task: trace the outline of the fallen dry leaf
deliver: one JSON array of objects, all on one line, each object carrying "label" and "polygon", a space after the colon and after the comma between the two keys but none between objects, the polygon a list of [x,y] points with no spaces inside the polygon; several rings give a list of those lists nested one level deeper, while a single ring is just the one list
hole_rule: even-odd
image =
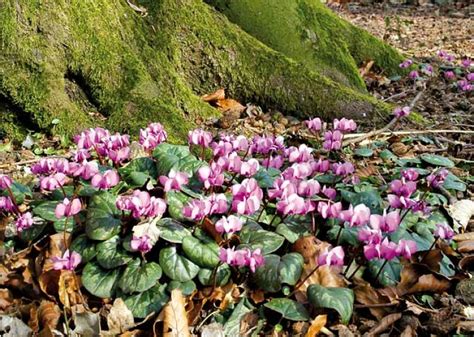
[{"label": "fallen dry leaf", "polygon": [[[345,283],[341,274],[342,268],[338,267],[322,266],[317,269],[298,289],[295,294],[298,301],[306,301],[306,289],[312,284],[319,284],[325,287],[344,287]],[[306,236],[299,239],[294,243],[293,248],[294,251],[299,253],[303,256],[305,261],[303,271],[299,281],[304,280],[315,268],[317,266],[316,261],[317,257],[325,248],[330,246],[329,243],[321,241],[313,236]]]},{"label": "fallen dry leaf", "polygon": [[470,256],[466,256],[460,260],[458,264],[460,269],[464,271],[474,271],[474,255],[468,255]]},{"label": "fallen dry leaf", "polygon": [[474,251],[474,240],[467,240],[459,242],[458,247],[457,249],[459,253],[469,253]]},{"label": "fallen dry leaf", "polygon": [[58,293],[59,291],[59,280],[61,275],[61,271],[52,269],[42,273],[39,277],[38,280],[41,290],[53,300]]},{"label": "fallen dry leaf", "polygon": [[373,316],[379,320],[386,316],[389,311],[387,307],[370,307],[370,305],[377,304],[391,303],[390,298],[384,295],[377,290],[373,288],[371,284],[360,279],[358,277],[355,281],[356,287],[352,290],[354,290],[355,300],[360,303],[369,306],[369,310]]},{"label": "fallen dry leaf", "polygon": [[164,310],[164,320],[163,335],[166,337],[191,337],[189,330],[188,324],[188,320],[185,308],[185,300],[180,289],[174,289],[171,293],[171,299],[165,307]]},{"label": "fallen dry leaf", "polygon": [[64,307],[69,309],[73,305],[82,303],[82,297],[79,292],[80,288],[79,278],[75,274],[73,271],[65,270],[61,270],[59,281],[59,289],[58,291],[60,300]]},{"label": "fallen dry leaf", "polygon": [[110,332],[118,334],[126,331],[135,326],[133,315],[124,302],[121,298],[117,298],[113,303],[113,305],[107,317],[107,321],[108,327]]},{"label": "fallen dry leaf", "polygon": [[[51,261],[51,257],[62,257],[66,249],[66,245],[68,246],[70,245],[71,236],[68,232],[65,237],[64,233],[57,233],[49,237],[49,247],[43,267],[43,272],[45,272],[53,269],[53,262]],[[67,245],[64,239],[66,236]]]},{"label": "fallen dry leaf", "polygon": [[474,214],[474,200],[464,199],[466,200],[460,200],[451,205],[447,209],[448,213],[452,218],[455,224],[459,227],[454,229],[459,229],[460,226],[465,231],[470,220]]},{"label": "fallen dry leaf", "polygon": [[213,103],[219,100],[225,99],[225,89],[221,88],[210,94],[206,94],[202,96],[201,97],[202,100],[209,103]]},{"label": "fallen dry leaf", "polygon": [[235,112],[239,114],[245,110],[245,106],[244,106],[237,101],[233,99],[219,99],[216,104],[219,110],[224,113],[227,112]]},{"label": "fallen dry leaf", "polygon": [[255,312],[247,312],[242,318],[240,322],[240,336],[245,336],[251,329],[257,325],[259,317]]},{"label": "fallen dry leaf", "polygon": [[305,336],[306,337],[314,337],[318,335],[322,328],[326,325],[327,321],[327,315],[318,315],[312,322]]},{"label": "fallen dry leaf", "polygon": [[370,330],[367,334],[368,337],[373,337],[377,336],[388,329],[397,321],[402,317],[402,313],[396,313],[388,315],[387,316],[381,319],[379,323]]},{"label": "fallen dry leaf", "polygon": [[11,291],[8,289],[0,289],[0,310],[4,312],[13,302],[13,297]]},{"label": "fallen dry leaf", "polygon": [[47,328],[54,329],[57,327],[61,314],[60,307],[53,302],[45,300],[42,300],[37,312],[38,320],[43,328]]}]

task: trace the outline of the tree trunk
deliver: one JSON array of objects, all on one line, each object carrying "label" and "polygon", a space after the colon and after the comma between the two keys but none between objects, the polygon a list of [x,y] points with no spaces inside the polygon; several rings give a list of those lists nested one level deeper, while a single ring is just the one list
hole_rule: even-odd
[{"label": "tree trunk", "polygon": [[393,72],[400,60],[400,55],[365,32],[338,18],[316,0],[231,0],[227,1],[177,0],[157,0],[141,1],[138,8],[123,0],[0,0],[0,133],[19,137],[28,129],[50,130],[54,133],[69,135],[87,126],[103,125],[112,129],[135,132],[152,120],[162,122],[174,140],[181,139],[197,119],[218,115],[218,111],[201,101],[199,97],[223,86],[231,97],[302,117],[312,116],[333,117],[345,115],[359,119],[366,116],[383,118],[390,107],[368,96],[357,69],[361,62],[370,59],[389,73]]}]

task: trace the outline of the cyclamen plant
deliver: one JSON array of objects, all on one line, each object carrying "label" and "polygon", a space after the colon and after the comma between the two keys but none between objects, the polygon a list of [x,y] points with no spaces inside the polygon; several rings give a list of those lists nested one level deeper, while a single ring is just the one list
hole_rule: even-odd
[{"label": "cyclamen plant", "polygon": [[[433,229],[432,242],[423,241],[410,221],[427,219],[432,212],[425,200],[442,186],[448,175],[446,169],[436,169],[426,172],[417,168],[404,168],[382,186],[370,186],[360,178],[342,150],[346,133],[357,130],[355,121],[343,118],[326,124],[318,117],[304,123],[317,140],[313,145],[287,146],[283,137],[260,135],[250,138],[226,134],[214,135],[202,129],[190,131],[187,146],[171,145],[166,142],[167,133],[158,122],[140,131],[139,142],[145,155],[132,157],[129,135],[113,134],[102,128],[89,129],[74,137],[75,147],[70,158],[45,158],[31,166],[31,171],[37,178],[33,186],[24,186],[4,175],[0,175],[0,212],[8,216],[17,238],[10,238],[10,248],[22,241],[31,242],[42,233],[64,232],[64,249],[61,256],[50,257],[54,269],[80,273],[85,289],[96,297],[109,298],[120,294],[136,318],[142,318],[161,308],[168,298],[170,289],[177,286],[188,295],[198,286],[222,286],[229,282],[249,282],[267,292],[278,293],[286,287],[294,287],[286,293],[290,298],[320,266],[343,269],[349,281],[359,269],[378,283],[386,284],[392,281],[383,271],[387,264],[400,265],[400,259],[410,260],[417,251],[433,249],[438,239],[449,240],[454,234],[445,224],[439,224]],[[328,240],[334,245],[314,257],[315,269],[302,278],[304,259],[298,252],[288,252],[289,246],[308,234]],[[393,111],[398,119],[409,114],[409,109],[400,108]],[[41,200],[33,200],[30,187],[42,194]],[[199,159],[191,153],[197,149]],[[69,244],[68,233],[73,237]]]}]

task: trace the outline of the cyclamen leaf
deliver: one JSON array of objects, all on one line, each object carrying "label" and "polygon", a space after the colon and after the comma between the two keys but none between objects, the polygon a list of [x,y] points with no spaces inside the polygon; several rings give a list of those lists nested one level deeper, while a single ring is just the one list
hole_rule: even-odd
[{"label": "cyclamen leaf", "polygon": [[116,196],[107,192],[102,192],[93,196],[87,210],[86,229],[86,233],[90,239],[103,241],[109,239],[115,235],[119,234],[121,227],[120,212],[115,205],[116,200]]},{"label": "cyclamen leaf", "polygon": [[109,298],[113,297],[117,283],[119,278],[120,270],[118,269],[109,270],[103,269],[96,263],[92,262],[88,262],[84,268],[81,279],[83,286],[92,294],[98,297],[105,298]]},{"label": "cyclamen leaf", "polygon": [[157,226],[160,232],[160,238],[161,238],[169,242],[176,243],[182,243],[183,239],[188,236],[192,235],[191,231],[186,228],[178,221],[171,218],[163,218],[158,221]]},{"label": "cyclamen leaf", "polygon": [[299,253],[289,253],[282,257],[273,254],[265,256],[265,262],[263,266],[259,267],[253,275],[255,283],[262,289],[268,292],[279,292],[283,283],[291,285],[295,285],[300,277],[303,269],[304,259]]},{"label": "cyclamen leaf", "polygon": [[353,312],[354,294],[352,289],[331,287],[327,288],[321,286],[317,284],[313,284],[308,287],[307,292],[308,298],[311,304],[318,308],[328,308],[336,310],[340,314],[342,323],[344,324],[348,324]]},{"label": "cyclamen leaf", "polygon": [[175,145],[163,143],[158,146],[154,149],[153,155],[156,160],[157,164],[158,175],[167,175],[171,169],[179,171],[185,172],[192,176],[196,170],[205,164],[189,152],[189,147],[181,145]]},{"label": "cyclamen leaf", "polygon": [[253,250],[260,248],[263,254],[269,254],[276,251],[281,247],[284,242],[285,238],[276,233],[261,229],[255,230],[249,228],[246,225],[241,232],[240,238],[242,243],[239,247],[239,249],[244,248],[249,248]]},{"label": "cyclamen leaf", "polygon": [[81,260],[84,264],[94,258],[97,254],[96,245],[93,241],[89,240],[85,234],[82,234],[77,237],[74,240],[71,244],[70,250],[79,253],[81,256]]},{"label": "cyclamen leaf", "polygon": [[254,309],[247,298],[243,298],[237,305],[234,309],[231,315],[227,321],[224,325],[224,331],[226,336],[240,336],[240,324],[243,318],[246,314]]},{"label": "cyclamen leaf", "polygon": [[138,187],[142,186],[149,180],[153,182],[156,182],[155,178],[159,175],[157,170],[155,161],[150,158],[146,157],[141,157],[132,160],[124,167],[118,170],[121,176],[127,183],[131,187]]},{"label": "cyclamen leaf", "polygon": [[219,266],[215,272],[213,271],[216,269],[207,269],[203,268],[199,271],[198,276],[199,281],[202,285],[209,286],[214,285],[214,280],[217,287],[218,286],[223,286],[227,284],[231,275],[231,268],[226,264],[222,264],[224,265]]},{"label": "cyclamen leaf", "polygon": [[122,265],[126,264],[132,260],[132,256],[125,251],[120,244],[120,236],[114,236],[108,240],[97,244],[97,261],[103,268],[112,269]]},{"label": "cyclamen leaf", "polygon": [[158,284],[146,291],[138,294],[127,297],[124,301],[126,305],[132,312],[134,317],[139,318],[143,318],[147,317],[150,313],[154,312],[158,313],[168,301],[169,297],[166,293],[166,285]]},{"label": "cyclamen leaf", "polygon": [[188,296],[192,294],[196,289],[196,284],[192,280],[184,282],[174,281],[170,282],[167,287],[167,291],[170,292],[174,289],[179,289],[182,291],[183,295]]},{"label": "cyclamen leaf", "polygon": [[142,292],[147,290],[154,286],[162,275],[162,271],[160,266],[156,263],[152,262],[142,264],[141,259],[135,259],[133,262],[128,264],[124,272],[121,277],[119,282],[119,286],[125,293]]},{"label": "cyclamen leaf", "polygon": [[284,298],[274,298],[269,302],[263,305],[266,307],[281,314],[285,319],[296,321],[305,321],[310,319],[309,315],[307,311],[302,304],[299,303],[290,299]]},{"label": "cyclamen leaf", "polygon": [[202,267],[209,268],[213,268],[219,264],[219,247],[215,241],[204,242],[192,236],[188,236],[183,239],[182,244],[183,250],[188,258],[193,262],[197,264]]},{"label": "cyclamen leaf", "polygon": [[420,156],[421,160],[422,160],[427,163],[437,166],[439,166],[451,168],[455,166],[454,162],[452,161],[448,158],[438,155],[425,153]]},{"label": "cyclamen leaf", "polygon": [[181,282],[185,282],[190,280],[194,278],[198,273],[201,268],[186,258],[178,254],[176,247],[169,247],[161,250],[159,256],[159,263],[162,268],[164,273],[170,278]]}]

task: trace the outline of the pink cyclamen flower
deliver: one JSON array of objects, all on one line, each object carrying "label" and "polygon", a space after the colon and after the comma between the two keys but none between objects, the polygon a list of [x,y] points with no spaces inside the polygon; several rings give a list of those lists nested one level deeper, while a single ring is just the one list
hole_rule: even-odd
[{"label": "pink cyclamen flower", "polygon": [[242,162],[242,164],[240,170],[240,174],[247,177],[250,177],[256,174],[260,167],[260,165],[257,159],[253,158],[245,162]]},{"label": "pink cyclamen flower", "polygon": [[81,257],[80,254],[74,251],[72,253],[68,250],[67,249],[62,257],[52,257],[51,259],[53,263],[53,269],[56,270],[68,270],[72,271],[73,270],[79,265],[81,261]]},{"label": "pink cyclamen flower", "polygon": [[453,238],[455,233],[454,232],[452,228],[448,225],[444,223],[438,223],[440,224],[436,224],[436,227],[433,233],[435,237],[437,237],[444,240],[449,241]]},{"label": "pink cyclamen flower", "polygon": [[199,221],[201,220],[209,214],[211,205],[210,205],[209,201],[205,200],[193,199],[183,208],[183,213],[184,217],[194,220]]},{"label": "pink cyclamen flower", "polygon": [[410,169],[405,169],[401,171],[401,177],[408,181],[415,181],[418,179],[419,175],[418,171],[412,168],[408,168]]},{"label": "pink cyclamen flower", "polygon": [[11,178],[10,177],[6,175],[0,174],[0,189],[9,189],[11,186],[13,182]]},{"label": "pink cyclamen flower", "polygon": [[9,196],[0,196],[0,211],[4,210],[4,211],[9,212],[13,212],[17,209],[16,208],[14,204]]},{"label": "pink cyclamen flower", "polygon": [[415,241],[411,240],[403,240],[403,239],[399,241],[397,249],[397,255],[402,256],[407,259],[410,259],[413,254],[416,253],[417,249],[417,245]]},{"label": "pink cyclamen flower", "polygon": [[341,148],[342,146],[342,142],[343,134],[338,130],[334,130],[336,131],[329,131],[325,132],[324,137],[323,148],[328,151],[333,150],[337,150]]},{"label": "pink cyclamen flower", "polygon": [[252,272],[255,272],[257,268],[264,264],[264,258],[261,252],[261,249],[257,249],[252,252],[248,249],[234,250],[234,248],[220,248],[219,257],[220,261],[236,267],[243,267],[248,266]]},{"label": "pink cyclamen flower", "polygon": [[247,260],[247,264],[250,269],[253,273],[255,272],[257,268],[263,265],[265,260],[263,256],[260,247],[252,252],[251,253],[249,249],[248,251]]},{"label": "pink cyclamen flower", "polygon": [[383,238],[381,230],[378,228],[366,227],[359,230],[358,235],[358,240],[368,245],[373,245],[381,243]]},{"label": "pink cyclamen flower", "polygon": [[232,210],[237,213],[239,214],[246,215],[250,215],[255,213],[260,207],[261,203],[261,199],[254,195],[249,195],[251,196],[235,197],[234,198],[232,202]]},{"label": "pink cyclamen flower", "polygon": [[445,71],[443,74],[444,78],[450,80],[454,79],[456,78],[456,74],[452,71]]},{"label": "pink cyclamen flower", "polygon": [[414,62],[410,59],[407,59],[405,60],[401,63],[399,65],[400,68],[404,69],[410,67],[413,63]]},{"label": "pink cyclamen flower", "polygon": [[349,209],[345,211],[341,211],[339,215],[339,219],[348,222],[351,227],[356,226],[360,226],[364,225],[368,223],[371,216],[371,211],[365,204],[360,204],[354,207],[350,205]]},{"label": "pink cyclamen flower", "polygon": [[73,155],[73,160],[76,162],[82,162],[87,160],[91,155],[89,151],[90,150],[82,149],[78,149],[72,153]]},{"label": "pink cyclamen flower", "polygon": [[150,196],[148,192],[145,191],[135,190],[131,196],[118,196],[116,203],[117,208],[123,210],[127,210],[132,212],[132,216],[137,219],[143,216],[146,217],[161,217],[166,210],[166,204],[163,199]]},{"label": "pink cyclamen flower", "polygon": [[304,144],[301,144],[298,148],[293,146],[291,147],[286,150],[286,156],[288,157],[288,161],[291,163],[297,162],[298,163],[308,162],[309,160],[313,158],[312,154],[310,153],[314,150]]},{"label": "pink cyclamen flower", "polygon": [[411,113],[411,110],[409,106],[404,106],[406,107],[397,107],[395,108],[393,113],[395,117],[400,118],[407,116]]},{"label": "pink cyclamen flower", "polygon": [[410,77],[408,78],[415,80],[421,76],[419,75],[418,71],[414,70],[410,72],[408,76]]},{"label": "pink cyclamen flower", "polygon": [[327,246],[322,252],[321,252],[317,258],[317,262],[318,266],[343,266],[344,264],[344,258],[345,256],[343,248],[341,246],[337,246],[329,250]]},{"label": "pink cyclamen flower", "polygon": [[473,82],[474,80],[474,73],[469,73],[466,75],[466,79],[471,82]]},{"label": "pink cyclamen flower", "polygon": [[98,164],[96,161],[84,161],[81,163],[71,163],[69,173],[71,175],[74,177],[80,177],[85,180],[89,180],[95,175],[99,173],[99,169]]},{"label": "pink cyclamen flower", "polygon": [[49,176],[43,177],[40,179],[40,185],[41,189],[46,190],[52,191],[57,189],[61,187],[67,182],[67,178],[65,174],[61,173],[56,173],[54,174]]},{"label": "pink cyclamen flower", "polygon": [[234,233],[241,230],[243,225],[243,224],[242,220],[238,217],[234,215],[231,215],[227,217],[223,217],[215,223],[215,228],[218,233]]},{"label": "pink cyclamen flower", "polygon": [[189,145],[197,145],[202,147],[205,148],[209,147],[210,144],[212,140],[212,134],[201,129],[197,129],[190,131],[188,134],[188,141]]},{"label": "pink cyclamen flower", "polygon": [[306,121],[305,122],[305,123],[307,127],[312,133],[316,133],[320,131],[322,127],[322,122],[320,118],[317,117]]},{"label": "pink cyclamen flower", "polygon": [[311,166],[314,172],[323,173],[327,172],[330,168],[330,161],[328,160],[324,160],[320,158],[317,162],[315,161],[311,162]]},{"label": "pink cyclamen flower", "polygon": [[462,60],[461,63],[463,67],[467,68],[471,67],[472,63],[472,61],[468,58],[466,58]]},{"label": "pink cyclamen flower", "polygon": [[130,148],[127,146],[116,150],[109,150],[107,154],[110,159],[116,164],[121,163],[129,159],[130,155]]},{"label": "pink cyclamen flower", "polygon": [[446,169],[442,169],[437,172],[435,172],[431,174],[426,178],[428,186],[430,187],[437,188],[441,187],[446,179],[449,173],[450,172]]},{"label": "pink cyclamen flower", "polygon": [[160,183],[164,186],[163,191],[167,192],[171,190],[180,190],[182,186],[188,184],[189,178],[188,174],[185,172],[178,172],[173,169],[171,169],[168,175],[169,176],[160,176],[159,179]]},{"label": "pink cyclamen flower", "polygon": [[390,242],[386,237],[382,242],[374,244],[369,244],[364,247],[364,255],[367,260],[380,259],[392,260],[394,258],[398,255],[397,251],[398,247],[394,242]]},{"label": "pink cyclamen flower", "polygon": [[337,192],[334,188],[323,186],[323,188],[321,192],[328,198],[332,200],[335,200],[337,193]]},{"label": "pink cyclamen flower", "polygon": [[55,210],[55,214],[56,218],[60,219],[64,217],[68,217],[73,216],[79,213],[82,207],[81,201],[80,200],[76,198],[71,201],[67,198],[65,198],[62,203],[60,203],[56,206]]},{"label": "pink cyclamen flower", "polygon": [[96,188],[101,189],[108,189],[115,186],[119,183],[120,179],[120,178],[118,174],[115,170],[107,170],[102,174],[98,173],[93,176],[91,181],[91,185]]},{"label": "pink cyclamen flower", "polygon": [[209,195],[209,197],[205,200],[208,204],[209,208],[208,214],[210,215],[217,214],[222,214],[226,213],[229,207],[227,199],[225,195],[226,194],[221,193],[219,194],[213,193]]},{"label": "pink cyclamen flower", "polygon": [[338,130],[342,132],[350,132],[356,130],[357,126],[356,122],[352,119],[349,119],[343,118],[341,119],[334,119],[333,123],[334,129],[334,130]]},{"label": "pink cyclamen flower", "polygon": [[304,197],[312,197],[320,192],[321,188],[321,187],[318,181],[314,180],[303,180],[298,183],[297,193],[301,196]]},{"label": "pink cyclamen flower", "polygon": [[414,206],[416,202],[408,197],[395,195],[396,194],[388,194],[387,197],[390,207],[397,209],[406,209],[410,208]]},{"label": "pink cyclamen flower", "polygon": [[370,217],[370,226],[375,229],[378,229],[384,232],[390,233],[397,230],[401,220],[399,211],[397,210],[390,212],[387,215],[387,211],[385,208],[382,215],[376,214],[372,214]]},{"label": "pink cyclamen flower", "polygon": [[15,223],[16,227],[18,232],[22,232],[24,230],[29,228],[33,226],[34,221],[33,220],[32,214],[29,212],[27,212],[19,216]]},{"label": "pink cyclamen flower", "polygon": [[422,67],[422,72],[428,75],[432,75],[434,70],[432,65],[428,64]]},{"label": "pink cyclamen flower", "polygon": [[208,189],[212,186],[222,186],[224,182],[224,174],[221,167],[217,163],[213,162],[210,166],[206,166],[199,168],[198,173],[197,171],[199,180],[203,183],[205,188]]},{"label": "pink cyclamen flower", "polygon": [[342,176],[346,176],[350,174],[354,173],[355,169],[352,163],[348,162],[344,162],[346,163],[334,163],[332,166],[332,170],[335,175]]},{"label": "pink cyclamen flower", "polygon": [[139,237],[138,237],[134,235],[131,240],[130,242],[130,246],[132,250],[141,252],[142,253],[146,253],[150,251],[151,250],[153,246],[152,244],[149,236],[145,234]]},{"label": "pink cyclamen flower", "polygon": [[167,140],[167,134],[163,127],[160,123],[150,123],[146,129],[141,129],[140,132],[139,142],[143,147],[147,151],[153,150],[157,146]]},{"label": "pink cyclamen flower", "polygon": [[468,79],[464,79],[457,82],[459,88],[463,91],[471,91],[473,89],[473,85],[470,84],[467,80]]},{"label": "pink cyclamen flower", "polygon": [[338,218],[342,210],[342,204],[339,202],[335,203],[327,202],[319,202],[317,206],[317,210],[321,217],[325,219],[330,218]]},{"label": "pink cyclamen flower", "polygon": [[410,197],[416,190],[417,186],[416,182],[400,180],[396,179],[397,180],[393,180],[390,184],[390,190],[394,193],[399,196]]},{"label": "pink cyclamen flower", "polygon": [[267,158],[263,159],[262,164],[265,168],[272,168],[279,169],[283,166],[284,162],[284,160],[282,156],[280,155],[276,155],[278,156],[271,156]]},{"label": "pink cyclamen flower", "polygon": [[312,175],[313,171],[312,166],[309,162],[304,162],[300,163],[295,163],[290,167],[289,167],[282,172],[282,177],[287,180],[293,180],[295,179],[300,180],[305,179],[311,175]]},{"label": "pink cyclamen flower", "polygon": [[284,198],[277,202],[277,212],[283,215],[303,215],[315,209],[313,204],[309,201],[306,201],[301,197],[296,194],[292,194],[285,198]]},{"label": "pink cyclamen flower", "polygon": [[[268,197],[271,199],[281,198],[285,198],[292,194],[297,193],[297,189],[296,185],[293,181],[280,178],[277,178],[273,183],[273,188],[269,189],[268,190]],[[300,183],[305,184],[305,180]]]}]

